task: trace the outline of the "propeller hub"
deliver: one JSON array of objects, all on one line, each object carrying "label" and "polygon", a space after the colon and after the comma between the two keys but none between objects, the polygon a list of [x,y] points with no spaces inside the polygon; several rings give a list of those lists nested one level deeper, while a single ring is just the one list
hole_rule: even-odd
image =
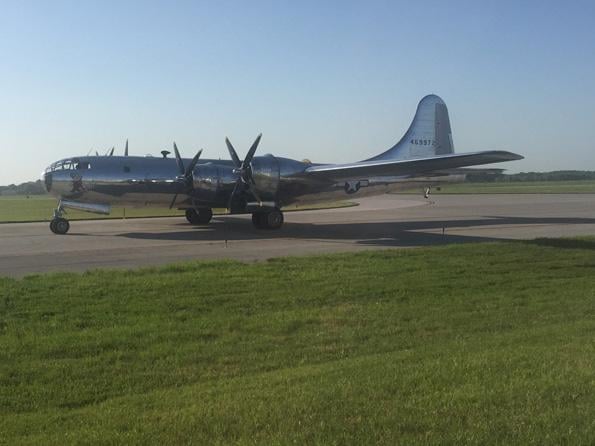
[{"label": "propeller hub", "polygon": [[[202,153],[202,149],[198,151],[198,152],[187,167],[185,169],[184,163],[180,155],[179,151],[175,142],[174,141],[173,147],[177,165],[179,170],[179,174],[175,178],[175,182],[184,184],[185,193],[192,193],[193,189],[193,172]],[[178,191],[174,196],[170,205],[170,210],[174,205],[178,195]]]},{"label": "propeller hub", "polygon": [[238,178],[232,192],[229,200],[228,209],[231,210],[234,202],[238,201],[238,195],[245,194],[248,190],[259,202],[261,201],[257,192],[254,187],[255,182],[252,175],[251,163],[261,139],[262,134],[259,134],[249,150],[244,160],[240,161],[236,151],[227,137],[225,141],[232,159],[235,165],[233,173],[238,175]]}]

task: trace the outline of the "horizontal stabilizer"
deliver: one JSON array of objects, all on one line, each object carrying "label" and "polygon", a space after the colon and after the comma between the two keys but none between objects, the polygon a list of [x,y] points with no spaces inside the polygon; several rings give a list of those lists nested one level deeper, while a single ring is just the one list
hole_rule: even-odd
[{"label": "horizontal stabilizer", "polygon": [[424,172],[464,167],[524,159],[521,155],[505,151],[484,151],[459,154],[451,154],[426,158],[399,160],[375,160],[348,164],[314,165],[305,170],[307,174],[335,179],[359,177],[414,175]]}]

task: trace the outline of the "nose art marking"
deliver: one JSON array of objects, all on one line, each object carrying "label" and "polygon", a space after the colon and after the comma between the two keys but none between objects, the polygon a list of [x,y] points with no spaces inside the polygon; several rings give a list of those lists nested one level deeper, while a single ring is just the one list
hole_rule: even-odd
[{"label": "nose art marking", "polygon": [[82,177],[79,173],[73,172],[72,174],[71,172],[72,184],[72,192],[84,192],[85,190],[82,179]]}]

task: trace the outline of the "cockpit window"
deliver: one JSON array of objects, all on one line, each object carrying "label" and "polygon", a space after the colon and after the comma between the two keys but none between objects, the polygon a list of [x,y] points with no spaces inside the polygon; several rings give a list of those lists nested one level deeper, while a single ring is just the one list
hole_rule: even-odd
[{"label": "cockpit window", "polygon": [[90,163],[88,162],[79,162],[75,164],[75,169],[78,170],[85,170],[90,169]]},{"label": "cockpit window", "polygon": [[62,160],[54,163],[47,168],[46,171],[51,172],[62,170],[86,170],[91,168],[91,163],[84,161],[80,161],[77,159],[65,159],[67,160]]}]

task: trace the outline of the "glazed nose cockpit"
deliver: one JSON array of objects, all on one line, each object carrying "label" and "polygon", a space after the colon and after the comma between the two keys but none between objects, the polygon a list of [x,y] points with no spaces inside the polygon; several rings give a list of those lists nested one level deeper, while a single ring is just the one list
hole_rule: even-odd
[{"label": "glazed nose cockpit", "polygon": [[68,159],[57,161],[46,168],[42,176],[44,185],[47,191],[58,196],[65,196],[74,193],[81,192],[82,182],[84,171],[90,170],[91,166],[89,162],[81,160],[76,159]]}]

